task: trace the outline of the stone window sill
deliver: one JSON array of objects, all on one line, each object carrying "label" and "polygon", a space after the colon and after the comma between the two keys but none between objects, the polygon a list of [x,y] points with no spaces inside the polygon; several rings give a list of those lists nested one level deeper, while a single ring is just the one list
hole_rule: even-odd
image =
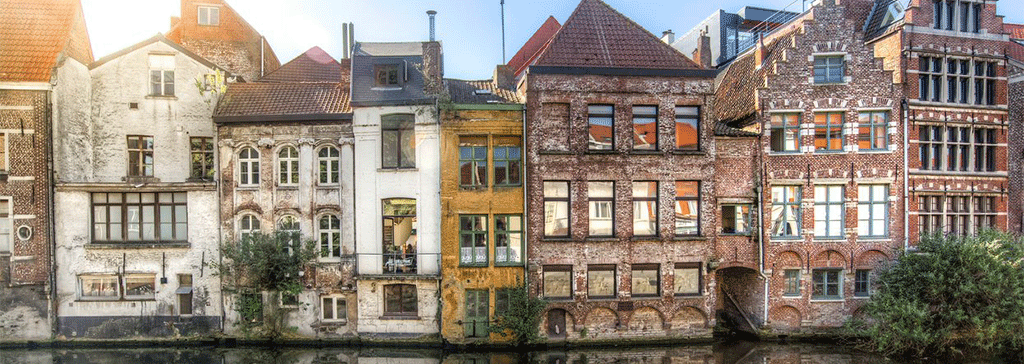
[{"label": "stone window sill", "polygon": [[414,315],[383,315],[385,316],[380,316],[379,319],[384,320],[405,320],[412,321],[421,320],[421,317]]},{"label": "stone window sill", "polygon": [[891,150],[883,149],[880,149],[876,150],[858,150],[858,153],[863,154],[891,154],[895,151]]},{"label": "stone window sill", "polygon": [[586,240],[588,242],[616,242],[620,239],[614,236],[595,236],[593,237],[587,237]]},{"label": "stone window sill", "polygon": [[378,173],[390,173],[411,172],[418,172],[418,168],[378,168]]},{"label": "stone window sill", "polygon": [[803,296],[799,294],[783,294],[781,297],[784,299],[801,299]]},{"label": "stone window sill", "polygon": [[770,156],[790,156],[803,154],[804,153],[798,150],[796,151],[771,151],[767,154]]},{"label": "stone window sill", "polygon": [[86,249],[186,249],[190,248],[190,243],[186,242],[164,243],[159,243],[155,242],[149,243],[142,242],[136,243],[94,243],[85,244]]},{"label": "stone window sill", "polygon": [[316,189],[321,190],[337,189],[340,188],[340,184],[336,183],[331,183],[333,184],[317,184],[315,187]]},{"label": "stone window sill", "polygon": [[661,151],[657,150],[631,150],[628,154],[635,155],[650,155],[654,156],[665,155],[665,153]]},{"label": "stone window sill", "polygon": [[705,156],[708,154],[703,150],[672,150],[671,153],[675,155],[686,155],[701,156]]},{"label": "stone window sill", "polygon": [[574,240],[570,237],[542,237],[541,240],[543,242],[571,242]]},{"label": "stone window sill", "polygon": [[648,236],[632,236],[631,235],[630,240],[635,242],[640,241],[657,241],[661,240],[661,237],[657,235],[650,235]]},{"label": "stone window sill", "polygon": [[289,190],[291,191],[300,189],[298,185],[279,185],[275,187],[279,190]]},{"label": "stone window sill", "polygon": [[603,155],[616,154],[620,154],[620,152],[616,150],[612,149],[613,150],[588,150],[584,153],[590,155]]},{"label": "stone window sill", "polygon": [[144,98],[149,99],[170,100],[178,100],[177,96],[171,95],[148,95]]},{"label": "stone window sill", "polygon": [[813,303],[842,303],[846,302],[846,300],[842,298],[823,298],[819,299],[811,299],[810,302]]},{"label": "stone window sill", "polygon": [[[812,83],[812,86],[818,87],[819,86],[844,86],[849,85],[849,82],[844,81],[842,82],[816,82]],[[845,76],[843,77],[847,77],[849,76]]]},{"label": "stone window sill", "polygon": [[343,319],[341,320],[322,320],[320,325],[318,326],[323,327],[336,327],[345,326],[348,324],[347,319]]},{"label": "stone window sill", "polygon": [[815,238],[811,240],[815,243],[844,243],[848,242],[848,240],[844,238],[834,237],[828,237],[826,238],[819,238],[821,239]]},{"label": "stone window sill", "polygon": [[701,293],[703,294],[676,294],[673,296],[677,299],[701,299],[707,296],[706,295],[706,294]]},{"label": "stone window sill", "polygon": [[675,241],[707,241],[708,239],[707,237],[701,236],[676,236],[672,239]]},{"label": "stone window sill", "polygon": [[572,155],[573,153],[569,151],[548,150],[544,150],[546,151],[539,151],[538,154],[543,155]]},{"label": "stone window sill", "polygon": [[857,242],[864,243],[891,243],[892,239],[888,237],[858,237]]}]

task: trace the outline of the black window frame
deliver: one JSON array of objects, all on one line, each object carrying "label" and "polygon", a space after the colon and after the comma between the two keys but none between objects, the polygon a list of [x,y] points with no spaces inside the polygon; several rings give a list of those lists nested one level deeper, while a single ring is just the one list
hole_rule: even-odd
[{"label": "black window frame", "polygon": [[[659,135],[658,131],[659,109],[658,105],[632,105],[632,111],[631,128],[633,137],[632,140],[633,144],[631,148],[635,151],[648,152],[654,152],[659,150]],[[642,144],[643,139],[641,135],[646,136],[646,134],[639,134],[643,131],[640,129],[649,124],[653,124],[654,144]]]},{"label": "black window frame", "polygon": [[[673,211],[674,211],[674,224],[673,229],[675,236],[679,236],[694,237],[701,236],[701,211],[702,207],[701,198],[701,192],[702,182],[698,180],[680,180],[675,182],[675,191]],[[680,219],[680,203],[691,201],[696,202],[696,213],[694,218],[695,224],[693,233],[680,233],[680,222],[686,219]],[[696,183],[695,191],[698,193],[692,196],[680,195],[680,186],[687,183]]]},{"label": "black window frame", "polygon": [[[615,217],[615,209],[616,183],[613,181],[587,181],[588,220],[588,237],[600,238],[615,237],[617,224]],[[595,208],[595,204],[607,203],[609,207],[609,219],[611,223],[611,229],[608,234],[593,234],[594,228],[593,223]],[[611,184],[611,196],[604,196],[596,197],[592,195],[593,184],[603,184],[605,183]]]},{"label": "black window frame", "polygon": [[[407,284],[398,283],[394,284],[386,284],[383,288],[384,303],[383,312],[385,317],[389,316],[404,317],[413,317],[418,316],[418,297],[417,286],[413,284]],[[410,302],[408,295],[410,290],[412,294]],[[392,295],[397,294],[397,301]],[[394,307],[393,303],[395,303],[400,307]],[[407,310],[411,307],[411,310]]]},{"label": "black window frame", "polygon": [[[675,108],[675,118],[674,122],[675,134],[675,143],[674,148],[678,151],[688,151],[692,152],[701,150],[702,146],[701,135],[701,115],[702,107],[694,105],[677,105]],[[688,121],[692,121],[695,132],[696,143],[691,146],[681,145],[680,134],[680,124],[688,124]],[[692,114],[688,111],[692,109],[696,112]]]},{"label": "black window frame", "polygon": [[[615,123],[615,105],[611,104],[589,104],[587,111],[588,132],[587,152],[610,152],[616,150]],[[590,130],[595,125],[601,125],[594,122],[600,119],[609,119],[610,123],[609,127],[610,131],[610,142],[606,148],[596,140],[593,140],[593,134]],[[606,112],[598,108],[609,107],[611,110]]]},{"label": "black window frame", "polygon": [[[548,300],[571,300],[574,292],[574,286],[573,269],[572,265],[545,265],[542,269],[541,280],[543,286],[540,293],[542,297]],[[567,275],[568,289],[565,296],[548,296],[548,273],[558,273]]]},{"label": "black window frame", "polygon": [[[412,169],[416,168],[416,154],[415,115],[411,114],[390,114],[381,116],[381,169]],[[402,145],[405,137],[408,137],[411,144],[411,163],[403,158]],[[389,151],[387,143],[387,134],[395,133],[394,142],[394,150]],[[394,154],[395,165],[389,165],[386,157],[389,152]]]},{"label": "black window frame", "polygon": [[[565,215],[565,234],[548,234],[548,222],[544,221],[544,228],[542,236],[545,238],[569,238],[572,234],[572,203],[571,199],[572,193],[571,185],[570,181],[564,180],[549,180],[542,183],[542,200],[544,208],[545,219],[547,215],[547,208],[549,204],[564,204],[566,212]],[[566,188],[566,196],[562,197],[548,196],[545,185],[551,183],[558,183],[563,184]]]},{"label": "black window frame", "polygon": [[[722,224],[721,235],[750,235],[752,232],[751,224],[753,215],[751,214],[752,204],[746,203],[732,203],[728,204],[722,204],[720,207],[722,218]],[[737,228],[735,222],[732,227],[732,231],[727,231],[727,221],[742,221],[745,228],[742,230]],[[731,214],[725,210],[730,208],[733,209]],[[730,214],[734,217],[727,218]],[[742,212],[745,208],[746,212]]]},{"label": "black window frame", "polygon": [[[618,277],[617,266],[613,264],[592,264],[587,266],[587,297],[590,299],[612,299],[616,298],[618,290]],[[611,292],[608,294],[602,294],[594,295],[592,292],[592,279],[591,272],[611,272],[611,277],[612,281]]]},{"label": "black window frame", "polygon": [[[655,263],[651,264],[632,264],[630,268],[631,272],[630,289],[631,297],[660,297],[663,291],[662,286],[662,276],[660,268],[660,264]],[[636,294],[636,288],[637,272],[649,272],[651,271],[655,272],[656,280],[656,293],[648,293]]]},{"label": "black window frame", "polygon": [[[652,180],[638,180],[631,183],[631,189],[632,215],[632,229],[633,237],[646,238],[655,238],[660,236],[660,182]],[[637,216],[636,218],[637,211],[645,204],[649,204],[653,202],[653,214],[649,218],[653,223],[653,234],[638,234],[636,231]],[[654,186],[654,196],[637,196],[636,191],[639,184],[648,184],[648,189],[652,183]]]},{"label": "black window frame", "polygon": [[[687,296],[691,297],[702,296],[704,293],[704,278],[703,264],[699,262],[682,262],[680,263],[675,263],[674,267],[673,276],[674,280],[673,289],[675,296],[687,297]],[[678,286],[677,284],[680,277],[678,271],[685,269],[696,269],[697,273],[697,292],[695,293],[680,292],[676,289]]]}]

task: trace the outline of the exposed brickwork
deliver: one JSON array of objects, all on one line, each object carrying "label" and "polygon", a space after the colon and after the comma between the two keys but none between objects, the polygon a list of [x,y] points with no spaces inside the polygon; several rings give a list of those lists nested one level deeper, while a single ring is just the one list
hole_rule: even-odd
[{"label": "exposed brickwork", "polygon": [[1008,144],[1009,193],[1008,200],[1008,230],[1017,233],[1024,233],[1024,199],[1024,59],[1011,59],[1008,73],[1010,80],[1008,87],[1009,115]]},{"label": "exposed brickwork", "polygon": [[[168,32],[167,37],[193,52],[226,69],[234,75],[241,76],[247,81],[254,81],[280,67],[280,62],[266,40],[223,0],[181,0],[181,17],[172,21],[172,28]],[[219,25],[198,25],[198,9],[199,5],[219,8]]]}]

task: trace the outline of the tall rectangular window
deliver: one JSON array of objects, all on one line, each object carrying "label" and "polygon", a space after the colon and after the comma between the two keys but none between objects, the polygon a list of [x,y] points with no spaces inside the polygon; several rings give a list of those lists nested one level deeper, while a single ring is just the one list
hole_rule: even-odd
[{"label": "tall rectangular window", "polygon": [[974,170],[980,172],[992,172],[996,171],[995,161],[996,161],[996,129],[980,129],[974,129],[974,156],[975,166]]},{"label": "tall rectangular window", "polygon": [[861,297],[865,297],[870,296],[870,276],[871,270],[861,269],[855,271],[855,277],[854,296]]},{"label": "tall rectangular window", "polygon": [[321,147],[317,152],[318,178],[319,185],[335,185],[339,183],[340,171],[340,151],[336,148],[332,146]]},{"label": "tall rectangular window", "polygon": [[960,4],[959,19],[960,17],[959,31],[966,32],[970,31],[969,25],[971,17],[970,14],[971,4],[967,2],[961,2]]},{"label": "tall rectangular window", "polygon": [[971,198],[968,196],[947,196],[945,200],[947,204],[946,209],[946,224],[947,232],[953,235],[965,236],[971,233],[970,228],[971,217],[970,210],[970,202]]},{"label": "tall rectangular window", "polygon": [[842,299],[842,269],[815,269],[812,274],[813,282],[813,286],[812,299]]},{"label": "tall rectangular window", "polygon": [[800,135],[799,114],[792,113],[788,114],[773,114],[771,117],[771,150],[774,152],[794,152],[799,151],[800,143]]},{"label": "tall rectangular window", "polygon": [[191,178],[209,181],[213,179],[215,171],[214,164],[214,160],[213,139],[208,137],[191,137],[190,142]]},{"label": "tall rectangular window", "polygon": [[802,216],[801,199],[801,187],[797,186],[778,186],[772,188],[772,196],[771,217],[773,224],[771,236],[778,238],[799,238],[801,234],[801,220]]},{"label": "tall rectangular window", "polygon": [[544,237],[568,237],[570,234],[570,212],[569,182],[565,181],[546,181],[543,183],[544,213]]},{"label": "tall rectangular window", "polygon": [[174,96],[174,88],[175,56],[163,54],[151,54],[149,57],[150,79],[150,96]]},{"label": "tall rectangular window", "polygon": [[942,29],[943,11],[944,5],[942,0],[932,0],[933,18],[933,29]]},{"label": "tall rectangular window", "polygon": [[488,250],[487,241],[488,234],[487,225],[487,215],[460,215],[460,264],[464,266],[487,266],[487,260]]},{"label": "tall rectangular window", "polygon": [[992,229],[997,228],[996,223],[996,219],[997,213],[995,203],[996,205],[996,198],[989,196],[974,196],[973,225],[976,233],[980,232],[985,229]]},{"label": "tall rectangular window", "polygon": [[654,151],[658,149],[658,106],[633,106],[633,119],[632,123],[633,129],[633,149],[637,150]]},{"label": "tall rectangular window", "polygon": [[124,242],[187,242],[187,194],[183,192],[163,192],[161,193],[92,193],[93,241],[101,243]]},{"label": "tall rectangular window", "polygon": [[559,265],[555,266],[544,266],[542,278],[543,288],[543,297],[551,299],[568,299],[572,297],[572,266],[564,265]]},{"label": "tall rectangular window", "polygon": [[889,201],[889,185],[860,185],[858,188],[858,235],[861,237],[889,237],[888,223]]},{"label": "tall rectangular window", "polygon": [[219,8],[215,7],[207,6],[198,6],[198,24],[201,25],[211,26],[215,26],[219,25]]},{"label": "tall rectangular window", "polygon": [[597,298],[615,298],[617,289],[616,278],[616,265],[590,265],[587,272],[588,292],[588,298],[594,299]]},{"label": "tall rectangular window", "polygon": [[801,294],[800,275],[800,269],[785,269],[784,272],[784,288],[783,295],[788,296],[798,296]]},{"label": "tall rectangular window", "polygon": [[460,186],[465,187],[483,187],[487,186],[487,137],[467,137],[463,136],[459,138],[459,162]]},{"label": "tall rectangular window", "polygon": [[696,296],[702,294],[702,272],[700,263],[676,263],[674,270],[674,291],[676,296]]},{"label": "tall rectangular window", "polygon": [[495,265],[517,265],[522,264],[523,254],[523,227],[521,215],[497,215],[495,218]]},{"label": "tall rectangular window", "polygon": [[615,199],[614,182],[588,182],[589,227],[588,235],[596,237],[609,237],[614,235],[614,207]]},{"label": "tall rectangular window", "polygon": [[633,236],[658,236],[658,199],[657,182],[649,181],[632,182],[633,213]]},{"label": "tall rectangular window", "polygon": [[982,4],[976,3],[971,6],[973,6],[973,13],[972,11],[973,19],[972,24],[971,31],[975,33],[980,33],[981,22]]},{"label": "tall rectangular window", "polygon": [[676,181],[675,212],[675,236],[695,236],[700,234],[700,181]]},{"label": "tall rectangular window", "polygon": [[417,263],[417,222],[416,200],[410,199],[395,198],[383,200],[382,216],[383,222],[382,250],[383,254],[383,264],[384,272],[392,274],[416,273]]},{"label": "tall rectangular window", "polygon": [[660,266],[657,264],[634,264],[632,267],[632,297],[654,297],[660,295]]},{"label": "tall rectangular window", "polygon": [[395,115],[386,115],[381,118],[382,142],[382,156],[383,168],[387,169],[410,168],[415,168],[415,139],[414,116],[409,114],[399,114]]},{"label": "tall rectangular window", "polygon": [[465,290],[465,297],[466,301],[465,316],[463,322],[464,333],[466,337],[485,337],[489,336],[489,310],[490,306],[489,301],[489,291],[485,289],[483,290]]},{"label": "tall rectangular window", "polygon": [[844,114],[840,112],[824,112],[815,114],[815,151],[836,152],[842,151],[845,143],[842,135],[844,119]]},{"label": "tall rectangular window", "polygon": [[11,216],[12,210],[11,202],[10,198],[2,198],[0,201],[0,252],[11,252],[13,244],[13,240],[12,229],[13,229]]},{"label": "tall rectangular window", "polygon": [[518,186],[522,185],[522,180],[521,173],[522,169],[521,138],[517,137],[499,137],[495,139],[495,145],[493,151],[494,177],[494,186]]},{"label": "tall rectangular window", "polygon": [[884,150],[888,149],[888,117],[889,113],[885,111],[876,111],[874,112],[861,112],[859,115],[859,129],[858,148],[861,150]]},{"label": "tall rectangular window", "polygon": [[815,196],[814,217],[815,215],[814,230],[816,239],[843,239],[845,234],[844,229],[844,190],[843,186],[834,185],[832,186],[815,186]]},{"label": "tall rectangular window", "polygon": [[925,235],[939,233],[943,232],[943,220],[944,205],[943,196],[929,195],[920,195],[918,199],[919,230],[921,235]]},{"label": "tall rectangular window", "polygon": [[152,177],[154,174],[154,162],[153,153],[154,145],[152,136],[129,135],[127,138],[128,162],[128,176],[137,176]]},{"label": "tall rectangular window", "polygon": [[675,148],[678,150],[684,150],[695,151],[700,149],[700,107],[694,106],[677,106],[675,109],[675,122],[676,144]]},{"label": "tall rectangular window", "polygon": [[750,228],[751,222],[750,205],[744,204],[742,205],[724,205],[721,207],[722,217],[722,234],[736,234],[738,235],[747,234],[751,232]]},{"label": "tall rectangular window", "polygon": [[844,56],[840,55],[836,55],[832,56],[814,56],[814,79],[816,84],[836,83],[840,83],[844,82],[845,70],[845,63]]},{"label": "tall rectangular window", "polygon": [[588,105],[588,150],[595,151],[609,151],[614,149],[614,105]]},{"label": "tall rectangular window", "polygon": [[179,315],[192,315],[193,311],[193,276],[190,274],[178,274],[178,288],[175,292],[178,299],[178,305]]}]

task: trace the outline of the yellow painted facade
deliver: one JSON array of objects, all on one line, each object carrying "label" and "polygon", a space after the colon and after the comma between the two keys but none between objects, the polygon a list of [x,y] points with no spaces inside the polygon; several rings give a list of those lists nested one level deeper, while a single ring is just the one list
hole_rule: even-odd
[{"label": "yellow painted facade", "polygon": [[[460,344],[505,340],[501,335],[487,334],[485,323],[480,322],[485,301],[487,321],[493,322],[496,316],[495,307],[501,289],[521,284],[524,280],[525,246],[523,207],[523,194],[522,111],[519,105],[504,104],[499,106],[479,105],[466,109],[455,108],[442,114],[441,135],[442,279],[441,297],[442,301],[442,335],[449,343]],[[518,183],[501,183],[510,173],[496,164],[502,162],[517,147],[519,152]],[[461,238],[476,243],[476,248],[462,248]],[[486,256],[478,245],[485,236]],[[509,225],[509,219],[518,218],[518,239],[514,222]],[[508,248],[496,246],[499,239],[503,242],[510,241]],[[460,160],[460,148],[464,158]],[[501,262],[511,260],[518,262]]]}]

